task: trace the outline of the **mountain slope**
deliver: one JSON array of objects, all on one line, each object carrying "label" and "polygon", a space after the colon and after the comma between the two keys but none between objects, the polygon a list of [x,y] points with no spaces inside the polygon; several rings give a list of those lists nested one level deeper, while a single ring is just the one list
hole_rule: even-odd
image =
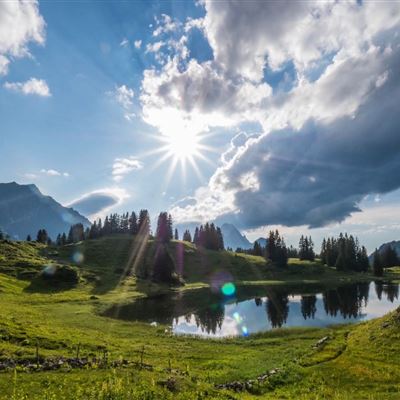
[{"label": "mountain slope", "polygon": [[[400,256],[400,241],[393,241],[382,244],[378,249],[378,252],[382,255],[385,249],[389,246],[393,248],[396,252],[399,258]],[[372,263],[374,258],[373,255],[373,253],[371,253],[371,254],[369,257],[370,263]]]},{"label": "mountain slope", "polygon": [[15,182],[0,184],[0,228],[7,233],[14,239],[25,239],[29,233],[34,239],[38,230],[44,228],[46,229],[52,239],[54,239],[58,233],[67,232],[72,224],[81,223],[86,227],[90,226],[90,221],[76,211],[71,208],[66,208],[49,196],[44,196],[35,185],[20,185]]},{"label": "mountain slope", "polygon": [[238,248],[247,249],[252,248],[253,244],[243,235],[240,232],[233,224],[226,223],[221,226],[221,230],[223,235],[225,248],[231,247],[234,250]]}]

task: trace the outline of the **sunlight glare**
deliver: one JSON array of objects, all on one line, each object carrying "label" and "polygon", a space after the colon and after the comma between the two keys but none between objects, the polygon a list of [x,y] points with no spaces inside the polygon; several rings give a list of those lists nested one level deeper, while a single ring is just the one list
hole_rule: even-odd
[{"label": "sunlight glare", "polygon": [[199,142],[198,135],[194,133],[185,132],[181,131],[176,131],[170,133],[166,138],[167,147],[168,151],[172,157],[181,161],[188,159],[192,159],[193,156],[197,155],[199,148]]}]

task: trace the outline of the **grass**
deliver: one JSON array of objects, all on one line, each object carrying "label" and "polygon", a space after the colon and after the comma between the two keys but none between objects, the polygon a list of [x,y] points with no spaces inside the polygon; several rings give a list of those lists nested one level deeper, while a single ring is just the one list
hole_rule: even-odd
[{"label": "grass", "polygon": [[[154,327],[138,322],[127,322],[101,317],[100,312],[111,304],[131,301],[153,293],[170,290],[166,287],[130,277],[120,280],[132,266],[128,258],[135,246],[130,237],[121,236],[101,239],[59,249],[50,248],[34,243],[0,243],[0,360],[15,358],[35,358],[37,344],[41,357],[74,356],[79,344],[81,357],[103,357],[106,350],[109,360],[125,359],[139,362],[144,348],[144,363],[151,365],[152,371],[133,365],[115,368],[79,370],[68,370],[28,373],[18,370],[0,373],[0,399],[109,399],[203,399],[207,398],[236,399],[264,398],[269,399],[396,399],[400,397],[400,355],[398,350],[400,335],[400,312],[395,312],[383,318],[351,326],[341,326],[319,329],[280,329],[244,338],[206,340],[197,338],[171,335],[162,324]],[[340,273],[318,264],[293,260],[284,272],[266,264],[262,258],[226,252],[197,251],[190,243],[172,242],[169,249],[176,262],[180,259],[186,286],[173,290],[187,290],[208,285],[222,272],[229,275],[238,284],[281,284],[285,282],[340,282],[360,279],[360,275]],[[80,270],[81,282],[73,287],[32,287],[32,276],[51,260],[58,263],[75,265]],[[215,389],[214,384],[252,379],[274,368],[282,368],[280,373],[248,391],[239,393]],[[149,264],[156,244],[150,241],[139,261],[143,267]],[[322,347],[314,348],[315,342],[326,336],[330,338]],[[395,269],[389,273],[392,279],[399,272]],[[361,278],[367,280],[372,278],[366,273]]]}]

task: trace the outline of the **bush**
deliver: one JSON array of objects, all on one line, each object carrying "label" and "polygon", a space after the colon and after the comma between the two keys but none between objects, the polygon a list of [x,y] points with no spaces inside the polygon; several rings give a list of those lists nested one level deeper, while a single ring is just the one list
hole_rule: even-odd
[{"label": "bush", "polygon": [[79,274],[77,270],[69,266],[65,265],[49,265],[44,268],[41,274],[42,279],[49,281],[60,283],[77,284],[79,281]]}]

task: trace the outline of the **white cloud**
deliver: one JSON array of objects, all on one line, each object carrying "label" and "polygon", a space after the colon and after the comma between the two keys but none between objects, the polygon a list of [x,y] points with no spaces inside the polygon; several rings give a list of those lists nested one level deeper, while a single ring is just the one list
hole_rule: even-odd
[{"label": "white cloud", "polygon": [[146,46],[146,53],[150,53],[152,52],[157,53],[165,44],[166,43],[162,41],[158,41],[154,43],[148,43]]},{"label": "white cloud", "polygon": [[67,205],[67,207],[71,207],[82,213],[83,215],[90,216],[93,218],[103,217],[110,209],[123,203],[130,196],[125,189],[118,187],[109,187],[105,188],[99,189],[84,194]]},{"label": "white cloud", "polygon": [[212,126],[230,126],[244,120],[253,120],[253,114],[272,93],[270,86],[265,83],[254,84],[248,81],[241,80],[237,81],[219,73],[218,68],[213,62],[198,63],[194,58],[188,62],[186,69],[182,71],[179,65],[179,59],[174,58],[169,60],[159,72],[154,69],[145,70],[142,85],[141,101],[143,108],[143,116],[146,122],[159,128],[163,134],[171,130],[189,130],[194,133],[208,130]]},{"label": "white cloud", "polygon": [[[178,220],[191,221],[217,218],[224,214],[240,220],[247,227],[262,223],[307,224],[317,226],[344,219],[358,210],[358,204],[366,193],[389,192],[400,186],[400,181],[394,178],[399,158],[399,142],[396,125],[398,119],[395,105],[400,100],[397,62],[400,57],[400,41],[397,32],[400,25],[400,2],[385,3],[385,7],[375,2],[239,2],[233,1],[217,2],[204,0],[206,15],[200,26],[213,50],[214,61],[199,62],[193,59],[186,63],[178,56],[172,56],[158,69],[145,70],[141,97],[144,119],[164,133],[168,129],[188,129],[200,132],[215,126],[232,126],[245,121],[258,121],[265,132],[257,137],[249,137],[240,146],[232,145],[221,160],[221,165],[211,178],[207,187],[198,189],[195,195],[198,203],[172,208]],[[263,80],[265,68],[275,71],[291,67],[295,76],[288,91],[274,93]],[[377,159],[378,148],[385,143],[385,157]]]},{"label": "white cloud", "polygon": [[61,176],[68,177],[70,176],[68,172],[60,172],[56,170],[52,169],[41,169],[40,172],[45,175],[50,176]]},{"label": "white cloud", "polygon": [[124,110],[124,118],[130,121],[135,115],[136,114],[131,111],[133,105],[133,101],[132,100],[134,96],[134,91],[130,88],[125,85],[122,85],[118,87],[117,86],[113,94],[115,96],[115,100],[121,105]]},{"label": "white cloud", "polygon": [[36,95],[44,97],[48,97],[52,95],[46,81],[41,79],[31,78],[25,82],[5,82],[3,86],[7,89],[13,91],[21,93],[25,95]]},{"label": "white cloud", "polygon": [[124,38],[120,43],[121,48],[122,47],[126,47],[129,43],[128,39]]},{"label": "white cloud", "polygon": [[114,160],[112,173],[114,181],[118,182],[122,180],[124,176],[135,170],[138,170],[143,168],[143,163],[137,159],[131,156],[132,157],[126,158],[117,158]]},{"label": "white cloud", "polygon": [[0,77],[1,75],[5,75],[8,73],[9,63],[10,63],[9,59],[4,56],[0,54]]},{"label": "white cloud", "polygon": [[134,42],[134,46],[136,49],[140,49],[142,44],[142,40],[135,40]]},{"label": "white cloud", "polygon": [[9,59],[30,56],[28,45],[31,41],[40,45],[44,44],[45,38],[45,23],[43,18],[39,12],[38,2],[36,0],[30,1],[25,1],[18,0],[14,1],[4,1],[0,2],[0,75],[5,75],[8,70]]},{"label": "white cloud", "polygon": [[128,109],[132,104],[132,100],[134,96],[134,90],[130,88],[125,85],[120,85],[122,86],[117,87],[115,91],[115,95],[117,102],[121,105],[126,109]]},{"label": "white cloud", "polygon": [[153,32],[153,36],[157,37],[163,34],[177,30],[182,24],[177,20],[173,20],[169,15],[163,14],[162,14],[160,19],[156,17],[156,21],[157,27]]}]

